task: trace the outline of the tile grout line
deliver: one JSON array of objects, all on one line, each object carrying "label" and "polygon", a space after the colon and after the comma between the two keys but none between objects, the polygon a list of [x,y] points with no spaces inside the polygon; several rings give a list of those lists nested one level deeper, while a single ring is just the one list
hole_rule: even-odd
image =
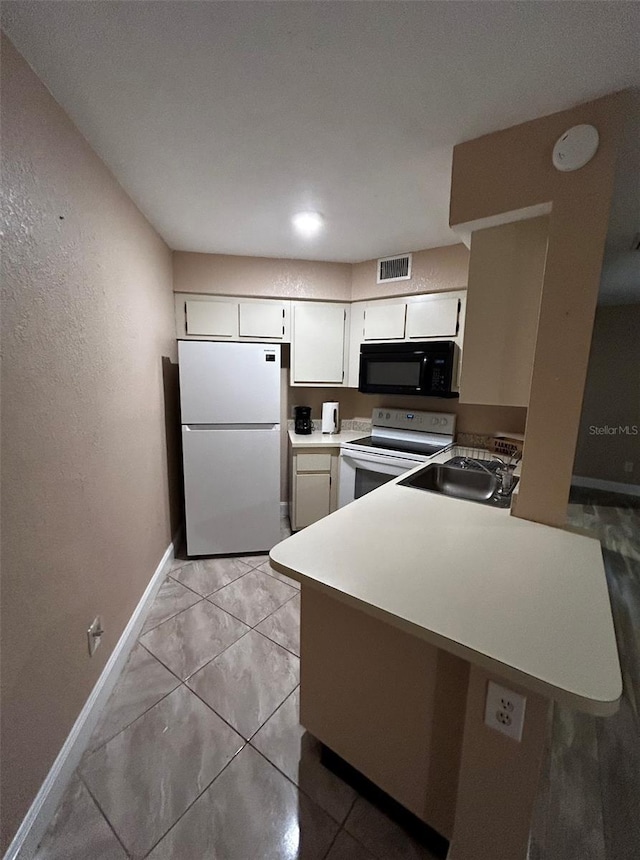
[{"label": "tile grout line", "polygon": [[252,628],[254,631],[273,644],[281,648],[299,660],[300,660],[300,655],[278,642],[273,639],[266,634],[259,630],[257,628]]},{"label": "tile grout line", "polygon": [[239,730],[239,729],[232,724],[209,703],[195,690],[188,686],[187,682],[182,682],[187,689],[192,693],[218,717],[226,723],[234,732],[240,736],[247,746],[250,742],[276,712],[293,693],[299,686],[299,681],[294,688],[285,698],[268,716],[251,735],[248,739]]},{"label": "tile grout line", "polygon": [[[164,668],[175,678],[177,682],[176,686],[162,696],[153,704],[147,708],[133,720],[121,728],[112,736],[93,749],[83,760],[87,760],[93,756],[97,752],[117,737],[124,731],[131,726],[141,718],[147,714],[157,705],[178,689],[181,685],[185,687],[212,710],[216,715],[222,719],[241,737],[244,737],[214,709],[198,696],[192,688],[188,686],[187,681],[191,679],[195,674],[208,665],[220,656],[227,650],[247,635],[251,628],[237,639],[224,648],[221,652],[210,659],[204,664],[193,672],[185,679],[180,678],[175,672],[147,648],[144,643],[139,640],[137,642],[145,651],[149,655]],[[173,616],[174,619],[180,612]],[[182,613],[188,610],[181,610]],[[193,606],[198,605],[193,603]],[[189,609],[194,607],[187,607]]]},{"label": "tile grout line", "polygon": [[120,729],[112,736],[93,749],[81,759],[78,770],[96,753],[101,750],[105,746],[116,738],[140,719],[151,711],[157,705],[177,690],[182,683],[174,674],[178,683],[169,691],[163,695],[152,705],[146,709],[139,715]]},{"label": "tile grout line", "polygon": [[243,742],[243,747],[247,745],[249,741],[245,736],[240,733],[237,728],[230,723],[228,719],[223,716],[210,704],[206,701],[192,688],[187,685],[186,682],[182,682],[183,686],[199,700],[203,704],[210,710],[232,730],[236,734],[240,737]]},{"label": "tile grout line", "polygon": [[[213,592],[209,596],[205,598],[207,600],[218,608],[226,612],[234,618],[235,618],[251,628],[254,629],[261,623],[276,612],[296,596],[297,592],[289,597],[265,617],[260,619],[255,625],[248,624],[248,622],[235,615],[227,609],[218,604],[212,599],[213,595],[219,593],[222,589],[217,590],[219,591]],[[235,582],[244,577],[240,577],[239,579],[234,581]],[[281,584],[286,586],[286,582]],[[233,582],[228,584],[233,585]]]},{"label": "tile grout line", "polygon": [[204,664],[194,671],[190,673],[186,679],[181,679],[181,682],[186,685],[193,677],[225,653],[232,647],[251,632],[251,628],[250,628],[244,632],[235,640],[225,647],[217,654],[213,657],[207,660]]},{"label": "tile grout line", "polygon": [[84,787],[92,801],[114,835],[118,843],[122,848],[127,858],[130,858],[132,855],[128,848],[126,847],[106,813],[95,797],[82,775],[79,768],[76,771],[78,778]]},{"label": "tile grout line", "polygon": [[[172,580],[187,589],[191,593],[198,597],[198,600],[189,606],[179,610],[146,630],[144,624],[138,638],[138,640],[143,636],[160,626],[172,618],[199,602],[203,599],[199,594],[176,580]],[[160,587],[166,583],[166,578]],[[167,576],[167,579],[172,577]]]},{"label": "tile grout line", "polygon": [[[203,599],[207,599],[212,594],[216,593],[226,587],[241,579],[253,570],[251,568],[232,579],[205,595],[201,595],[195,588],[187,585],[181,581],[168,574],[168,577],[172,579],[179,584],[196,594]],[[181,571],[184,568],[180,568]]]},{"label": "tile grout line", "polygon": [[[162,841],[176,826],[202,796],[210,789],[213,784],[240,754],[247,745],[246,740],[240,749],[239,749],[216,775],[194,799],[162,835],[151,847],[148,851],[141,856],[144,858],[148,857]],[[236,732],[243,741],[244,738]]]}]

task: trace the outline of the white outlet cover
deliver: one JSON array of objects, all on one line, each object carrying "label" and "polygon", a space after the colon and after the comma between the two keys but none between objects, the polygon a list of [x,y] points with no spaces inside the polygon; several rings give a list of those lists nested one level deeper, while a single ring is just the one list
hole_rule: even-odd
[{"label": "white outlet cover", "polygon": [[522,737],[526,704],[526,697],[513,691],[503,687],[492,681],[488,681],[484,721],[487,726],[519,742]]}]

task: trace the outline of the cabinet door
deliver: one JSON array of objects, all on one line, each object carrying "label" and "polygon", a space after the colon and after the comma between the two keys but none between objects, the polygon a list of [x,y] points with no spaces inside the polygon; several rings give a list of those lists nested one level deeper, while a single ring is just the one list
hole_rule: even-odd
[{"label": "cabinet door", "polygon": [[364,340],[403,340],[405,335],[406,302],[391,304],[383,304],[366,307],[364,314]]},{"label": "cabinet door", "polygon": [[239,337],[283,339],[285,332],[285,306],[277,302],[263,303],[259,302],[251,303],[240,302],[239,309]]},{"label": "cabinet door", "polygon": [[331,478],[328,473],[307,474],[303,473],[295,475],[296,487],[295,525],[297,529],[303,528],[328,515],[330,511]]},{"label": "cabinet door", "polygon": [[455,337],[457,333],[459,301],[457,297],[447,297],[434,299],[430,298],[421,301],[413,302],[408,305],[407,320],[407,338],[412,339],[445,338]]},{"label": "cabinet door", "polygon": [[346,383],[347,387],[358,388],[359,380],[359,362],[361,345],[363,341],[364,325],[364,316],[366,307],[366,303],[362,302],[356,302],[351,304],[350,311],[350,327],[348,357],[348,365],[346,369]]},{"label": "cabinet door", "polygon": [[226,301],[185,301],[186,317],[186,334],[191,335],[204,335],[230,339],[238,337],[238,302]]},{"label": "cabinet door", "polygon": [[293,328],[291,372],[292,383],[308,383],[342,385],[344,377],[344,357],[346,310],[345,306],[340,304],[309,302],[295,302],[293,306]]}]

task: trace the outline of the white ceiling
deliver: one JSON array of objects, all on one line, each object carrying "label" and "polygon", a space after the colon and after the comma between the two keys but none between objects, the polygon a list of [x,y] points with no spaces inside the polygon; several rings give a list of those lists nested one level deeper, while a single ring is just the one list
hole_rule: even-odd
[{"label": "white ceiling", "polygon": [[[351,262],[459,241],[448,227],[451,151],[455,143],[639,83],[640,3],[611,2],[189,2],[3,2],[2,27],[172,249]],[[293,235],[289,218],[300,209],[317,209],[327,218],[325,234],[309,243]]]}]

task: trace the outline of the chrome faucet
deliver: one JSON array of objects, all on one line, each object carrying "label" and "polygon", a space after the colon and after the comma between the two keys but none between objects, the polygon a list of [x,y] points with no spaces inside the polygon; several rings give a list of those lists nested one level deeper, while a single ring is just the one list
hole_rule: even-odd
[{"label": "chrome faucet", "polygon": [[498,492],[504,495],[508,494],[512,491],[515,482],[514,473],[517,464],[521,458],[521,452],[516,451],[511,456],[507,464],[499,457],[494,457],[493,461],[499,462],[502,466],[496,471],[496,475],[499,481],[499,485]]}]

